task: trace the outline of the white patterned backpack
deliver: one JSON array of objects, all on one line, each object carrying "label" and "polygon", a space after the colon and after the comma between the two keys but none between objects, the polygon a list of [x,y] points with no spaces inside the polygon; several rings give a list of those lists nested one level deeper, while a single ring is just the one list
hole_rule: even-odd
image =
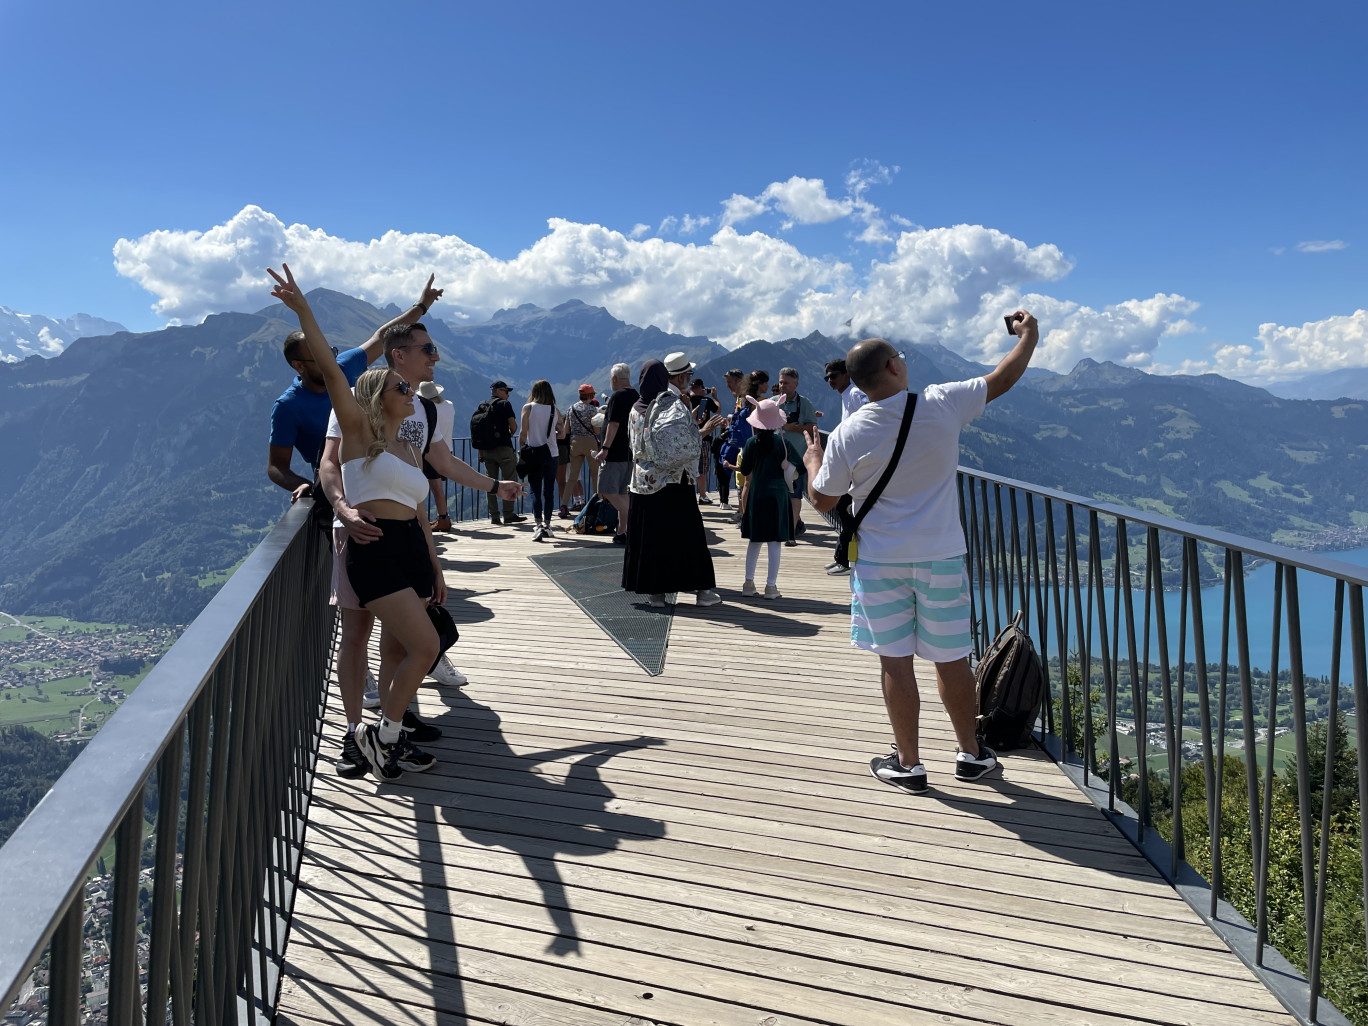
[{"label": "white patterned backpack", "polygon": [[700,434],[688,403],[667,389],[656,397],[647,407],[638,437],[639,445],[633,453],[634,460],[643,468],[659,470],[672,476],[697,463],[700,455]]}]

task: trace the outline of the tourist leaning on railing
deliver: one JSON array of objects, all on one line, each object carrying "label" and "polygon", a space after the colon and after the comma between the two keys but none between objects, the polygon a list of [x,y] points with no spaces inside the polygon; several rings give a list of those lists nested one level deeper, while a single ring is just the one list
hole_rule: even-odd
[{"label": "tourist leaning on railing", "polygon": [[[1035,317],[1020,309],[1012,316],[1017,342],[1009,354],[985,377],[925,387],[920,396],[909,395],[905,356],[882,338],[858,342],[847,355],[849,374],[870,399],[831,432],[825,453],[816,426],[810,427],[804,459],[809,471],[808,497],[820,514],[835,508],[841,496],[849,493],[858,512],[890,464],[895,464],[886,486],[859,526],[857,555],[852,567],[852,644],[880,656],[883,694],[896,742],[893,755],[872,758],[869,769],[876,778],[916,795],[928,790],[927,772],[919,753],[919,700],[913,656],[934,661],[941,698],[952,723],[958,746],[955,768],[957,780],[975,781],[999,769],[994,751],[980,744],[975,734],[975,685],[967,657],[972,648],[965,540],[955,487],[961,428],[983,412],[986,403],[1004,394],[1023,375],[1040,335]],[[900,457],[893,461],[905,418],[910,419]]]},{"label": "tourist leaning on railing", "polygon": [[[371,515],[382,536],[366,545],[348,546],[346,573],[359,602],[380,619],[387,635],[403,649],[382,707],[380,726],[366,726],[355,741],[378,778],[396,781],[405,770],[427,770],[436,762],[430,754],[416,749],[402,730],[403,715],[428,670],[439,657],[439,642],[425,605],[444,603],[446,588],[442,570],[422,508],[429,491],[417,447],[400,429],[414,410],[414,386],[390,368],[375,368],[360,376],[354,394],[328,346],[303,293],[285,265],[285,277],[269,271],[277,283],[271,294],[296,313],[310,348],[323,373],[342,434],[340,454],[344,489],[350,505]],[[433,456],[445,454],[446,459],[433,464],[441,472],[444,463],[454,462],[445,446],[430,448]]]}]

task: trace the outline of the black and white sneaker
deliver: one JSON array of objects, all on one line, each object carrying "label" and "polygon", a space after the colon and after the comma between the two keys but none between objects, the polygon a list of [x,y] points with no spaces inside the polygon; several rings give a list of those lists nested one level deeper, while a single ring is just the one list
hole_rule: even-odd
[{"label": "black and white sneaker", "polygon": [[532,537],[532,542],[539,542],[543,540],[546,535],[546,529],[541,525],[539,524],[535,526]]},{"label": "black and white sneaker", "polygon": [[433,768],[436,764],[436,759],[433,755],[414,746],[409,737],[401,732],[401,736],[395,747],[397,751],[396,761],[400,769],[407,772],[425,772]]},{"label": "black and white sneaker", "polygon": [[875,778],[909,793],[918,795],[925,794],[928,789],[928,780],[925,765],[919,762],[909,769],[902,765],[895,751],[892,755],[872,758],[870,762],[870,772]]},{"label": "black and white sneaker", "polygon": [[1000,770],[1001,766],[994,751],[986,745],[980,744],[977,756],[972,756],[966,752],[960,751],[956,758],[956,780],[971,782],[982,779]]},{"label": "black and white sneaker", "polygon": [[371,772],[377,779],[388,782],[394,782],[402,778],[402,770],[398,764],[400,742],[385,744],[381,743],[378,737],[378,727],[368,724],[356,733],[356,742],[358,749],[369,765]]},{"label": "black and white sneaker", "polygon": [[341,752],[335,763],[335,768],[337,775],[349,779],[355,779],[365,775],[369,767],[367,760],[358,747],[353,733],[347,733],[341,741]]},{"label": "black and white sneaker", "polygon": [[825,566],[825,571],[828,576],[842,576],[849,575],[850,571],[849,566],[843,566],[836,561],[832,561]]},{"label": "black and white sneaker", "polygon": [[423,721],[410,709],[406,709],[401,724],[401,732],[410,742],[422,744],[430,743],[438,740],[444,735],[438,727]]}]

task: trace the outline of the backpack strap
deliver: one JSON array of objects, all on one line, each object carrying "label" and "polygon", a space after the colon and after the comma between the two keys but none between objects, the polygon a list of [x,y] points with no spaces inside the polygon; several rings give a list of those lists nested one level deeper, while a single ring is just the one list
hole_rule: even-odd
[{"label": "backpack strap", "polygon": [[877,482],[853,519],[851,531],[856,531],[889,482],[904,450],[917,400],[917,393],[909,393],[892,456]]},{"label": "backpack strap", "polygon": [[436,403],[418,394],[416,398],[421,402],[426,415],[427,424],[425,444],[422,451],[424,456],[427,454],[433,439],[436,427]]}]

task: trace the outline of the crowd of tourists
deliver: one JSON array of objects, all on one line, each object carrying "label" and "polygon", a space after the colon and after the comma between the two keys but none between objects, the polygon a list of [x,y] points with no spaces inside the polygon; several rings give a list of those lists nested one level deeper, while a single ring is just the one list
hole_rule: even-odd
[{"label": "crowd of tourists", "polygon": [[[825,365],[824,381],[840,398],[840,418],[825,439],[812,398],[801,393],[798,369],[728,371],[721,396],[681,351],[644,362],[634,380],[627,363],[613,365],[606,394],[586,382],[563,410],[548,380],[536,380],[520,407],[508,382],[496,379],[469,424],[481,472],[451,454],[455,412],[432,377],[441,354],[420,319],[442,295],[431,277],[417,302],[353,350],[330,347],[290,269],[283,265],[272,294],[298,316],[301,329],[286,338],[283,355],[298,376],[272,410],[268,474],[274,483],[332,513],[333,595],[342,622],[336,670],[347,727],[336,766],[339,775],[390,780],[434,766],[435,758],[420,746],[442,736],[411,707],[424,677],[452,687],[466,683],[444,653],[455,635],[433,533],[452,530],[444,483],[486,491],[488,519],[496,526],[524,524],[518,500],[530,499],[532,542],[545,542],[568,518],[598,516],[622,554],[621,586],[653,607],[666,607],[670,595],[692,593],[699,607],[721,603],[701,507],[718,506],[747,542],[741,596],[778,600],[782,553],[805,533],[804,506],[844,530],[826,572],[850,577],[852,645],[879,656],[883,694],[894,737],[893,752],[869,763],[875,778],[915,794],[928,789],[919,751],[919,700],[913,658],[930,660],[957,739],[956,777],[974,781],[998,769],[996,755],[976,738],[965,544],[955,489],[959,431],[1023,374],[1040,335],[1035,319],[1022,310],[1007,319],[1017,342],[995,369],[983,376],[908,392],[906,355],[884,339],[866,339]],[[369,667],[369,643],[377,618],[381,625],[378,670]],[[311,480],[290,468],[296,450],[316,473]],[[766,556],[764,589],[756,586],[761,554]],[[377,709],[378,721],[365,724],[364,709]],[[858,543],[852,560],[844,545],[849,537]]]}]

